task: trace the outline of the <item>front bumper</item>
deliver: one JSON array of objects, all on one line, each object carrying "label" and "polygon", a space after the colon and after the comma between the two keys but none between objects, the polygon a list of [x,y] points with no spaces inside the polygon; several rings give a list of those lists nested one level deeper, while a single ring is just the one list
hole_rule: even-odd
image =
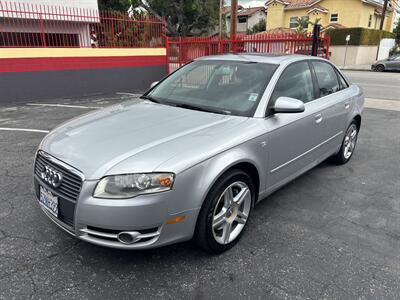
[{"label": "front bumper", "polygon": [[[168,204],[173,201],[175,196],[174,190],[157,194],[145,195],[140,196],[130,199],[98,199],[91,196],[97,181],[83,181],[80,196],[76,203],[70,223],[66,222],[63,217],[59,218],[52,215],[44,209],[42,209],[49,218],[60,227],[72,235],[80,239],[97,245],[121,249],[148,249],[191,239],[193,235],[199,210],[197,209],[190,209],[184,210],[178,213],[171,213]],[[134,243],[128,244],[121,242],[118,238],[118,234],[122,232],[133,232],[137,237]],[[42,182],[38,176],[35,176],[35,184],[36,196],[39,197],[39,186],[41,185],[48,189],[52,190],[49,186]],[[173,224],[166,224],[166,221],[177,216],[184,216],[183,221]]]}]

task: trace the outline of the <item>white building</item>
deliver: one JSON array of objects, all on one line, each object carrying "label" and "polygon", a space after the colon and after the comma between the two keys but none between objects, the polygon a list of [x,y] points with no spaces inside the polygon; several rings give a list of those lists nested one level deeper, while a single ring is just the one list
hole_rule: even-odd
[{"label": "white building", "polygon": [[[266,16],[265,7],[259,7],[245,8],[241,6],[240,5],[238,10],[237,17],[237,33],[246,33],[247,31],[252,29],[254,25],[255,25],[260,22],[259,21],[263,19],[266,20],[267,14]],[[229,34],[230,30],[230,26],[231,20],[230,12],[229,10],[226,14],[226,25],[227,31]]]},{"label": "white building", "polygon": [[97,0],[43,0],[39,1],[35,0],[15,0],[19,2],[0,1],[0,46],[51,46],[60,47],[64,46],[83,47],[89,47],[91,38],[90,33],[91,28],[90,24],[99,23],[99,13]]}]

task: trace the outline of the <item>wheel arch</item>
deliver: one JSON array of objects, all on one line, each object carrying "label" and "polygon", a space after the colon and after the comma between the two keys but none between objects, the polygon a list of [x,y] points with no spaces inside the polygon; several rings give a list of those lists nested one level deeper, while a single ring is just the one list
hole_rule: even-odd
[{"label": "wheel arch", "polygon": [[[201,201],[201,205],[203,205],[204,201],[212,188],[221,177],[228,172],[234,169],[238,169],[241,170],[249,175],[253,181],[256,190],[255,195],[257,201],[258,196],[261,188],[262,188],[263,177],[259,167],[256,161],[248,157],[247,158],[243,152],[240,158],[232,159],[230,163],[226,164],[226,160],[233,155],[225,155],[219,158],[215,161],[210,162],[211,166],[210,167],[212,176],[212,180],[208,181],[208,187],[205,192]],[[236,153],[234,156],[238,156],[240,154]]]},{"label": "wheel arch", "polygon": [[360,130],[361,126],[362,118],[360,114],[358,114],[354,116],[353,119],[354,120],[356,121],[358,126],[358,130]]}]

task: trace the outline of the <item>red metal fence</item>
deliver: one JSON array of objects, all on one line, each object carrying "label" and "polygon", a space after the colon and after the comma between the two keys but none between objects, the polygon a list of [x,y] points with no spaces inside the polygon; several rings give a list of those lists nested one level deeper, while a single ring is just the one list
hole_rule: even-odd
[{"label": "red metal fence", "polygon": [[54,6],[3,1],[0,0],[0,47],[90,47],[113,48],[136,47],[165,47],[165,22],[155,17],[109,11],[102,11],[58,6]]},{"label": "red metal fence", "polygon": [[[167,54],[169,71],[172,72],[184,64],[189,62],[194,59],[204,56],[231,53],[270,53],[293,54],[300,54],[311,55],[313,39],[312,35],[286,34],[279,35],[262,33],[253,35],[241,35],[231,38],[207,37],[168,38]],[[318,56],[329,58],[330,37],[327,35],[319,37],[318,50]]]},{"label": "red metal fence", "polygon": [[[0,47],[97,47],[101,48],[166,47],[167,51],[168,66],[171,71],[196,58],[203,56],[228,53],[293,53],[310,55],[313,41],[312,35],[285,34],[281,35],[271,34],[239,35],[227,38],[209,37],[166,38],[165,19],[134,13],[130,14],[111,11],[103,11],[57,6],[27,4],[0,0]],[[329,36],[320,36],[319,40],[318,55],[328,58],[330,41]]]}]

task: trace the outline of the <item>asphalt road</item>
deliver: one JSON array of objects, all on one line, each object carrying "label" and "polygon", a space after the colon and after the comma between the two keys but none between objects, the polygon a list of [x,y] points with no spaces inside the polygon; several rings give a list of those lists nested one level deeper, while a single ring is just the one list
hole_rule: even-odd
[{"label": "asphalt road", "polygon": [[382,73],[366,71],[344,71],[345,75],[348,77],[351,82],[360,86],[364,91],[366,97],[371,98],[384,99],[395,100],[400,101],[400,72],[384,72]]},{"label": "asphalt road", "polygon": [[[172,298],[211,299],[240,298],[263,299],[400,299],[400,170],[400,111],[366,109],[357,150],[349,164],[340,166],[324,163],[296,180],[260,203],[256,208],[245,235],[238,245],[228,252],[218,256],[210,256],[189,243],[185,243],[147,251],[121,251],[99,247],[74,239],[53,224],[43,213],[33,195],[32,182],[32,167],[35,151],[45,133],[39,130],[50,130],[65,120],[129,98],[119,95],[112,97],[95,97],[78,100],[61,99],[35,105],[0,106],[0,189],[0,299],[139,299]],[[39,131],[16,131],[12,128],[35,129]]]}]

